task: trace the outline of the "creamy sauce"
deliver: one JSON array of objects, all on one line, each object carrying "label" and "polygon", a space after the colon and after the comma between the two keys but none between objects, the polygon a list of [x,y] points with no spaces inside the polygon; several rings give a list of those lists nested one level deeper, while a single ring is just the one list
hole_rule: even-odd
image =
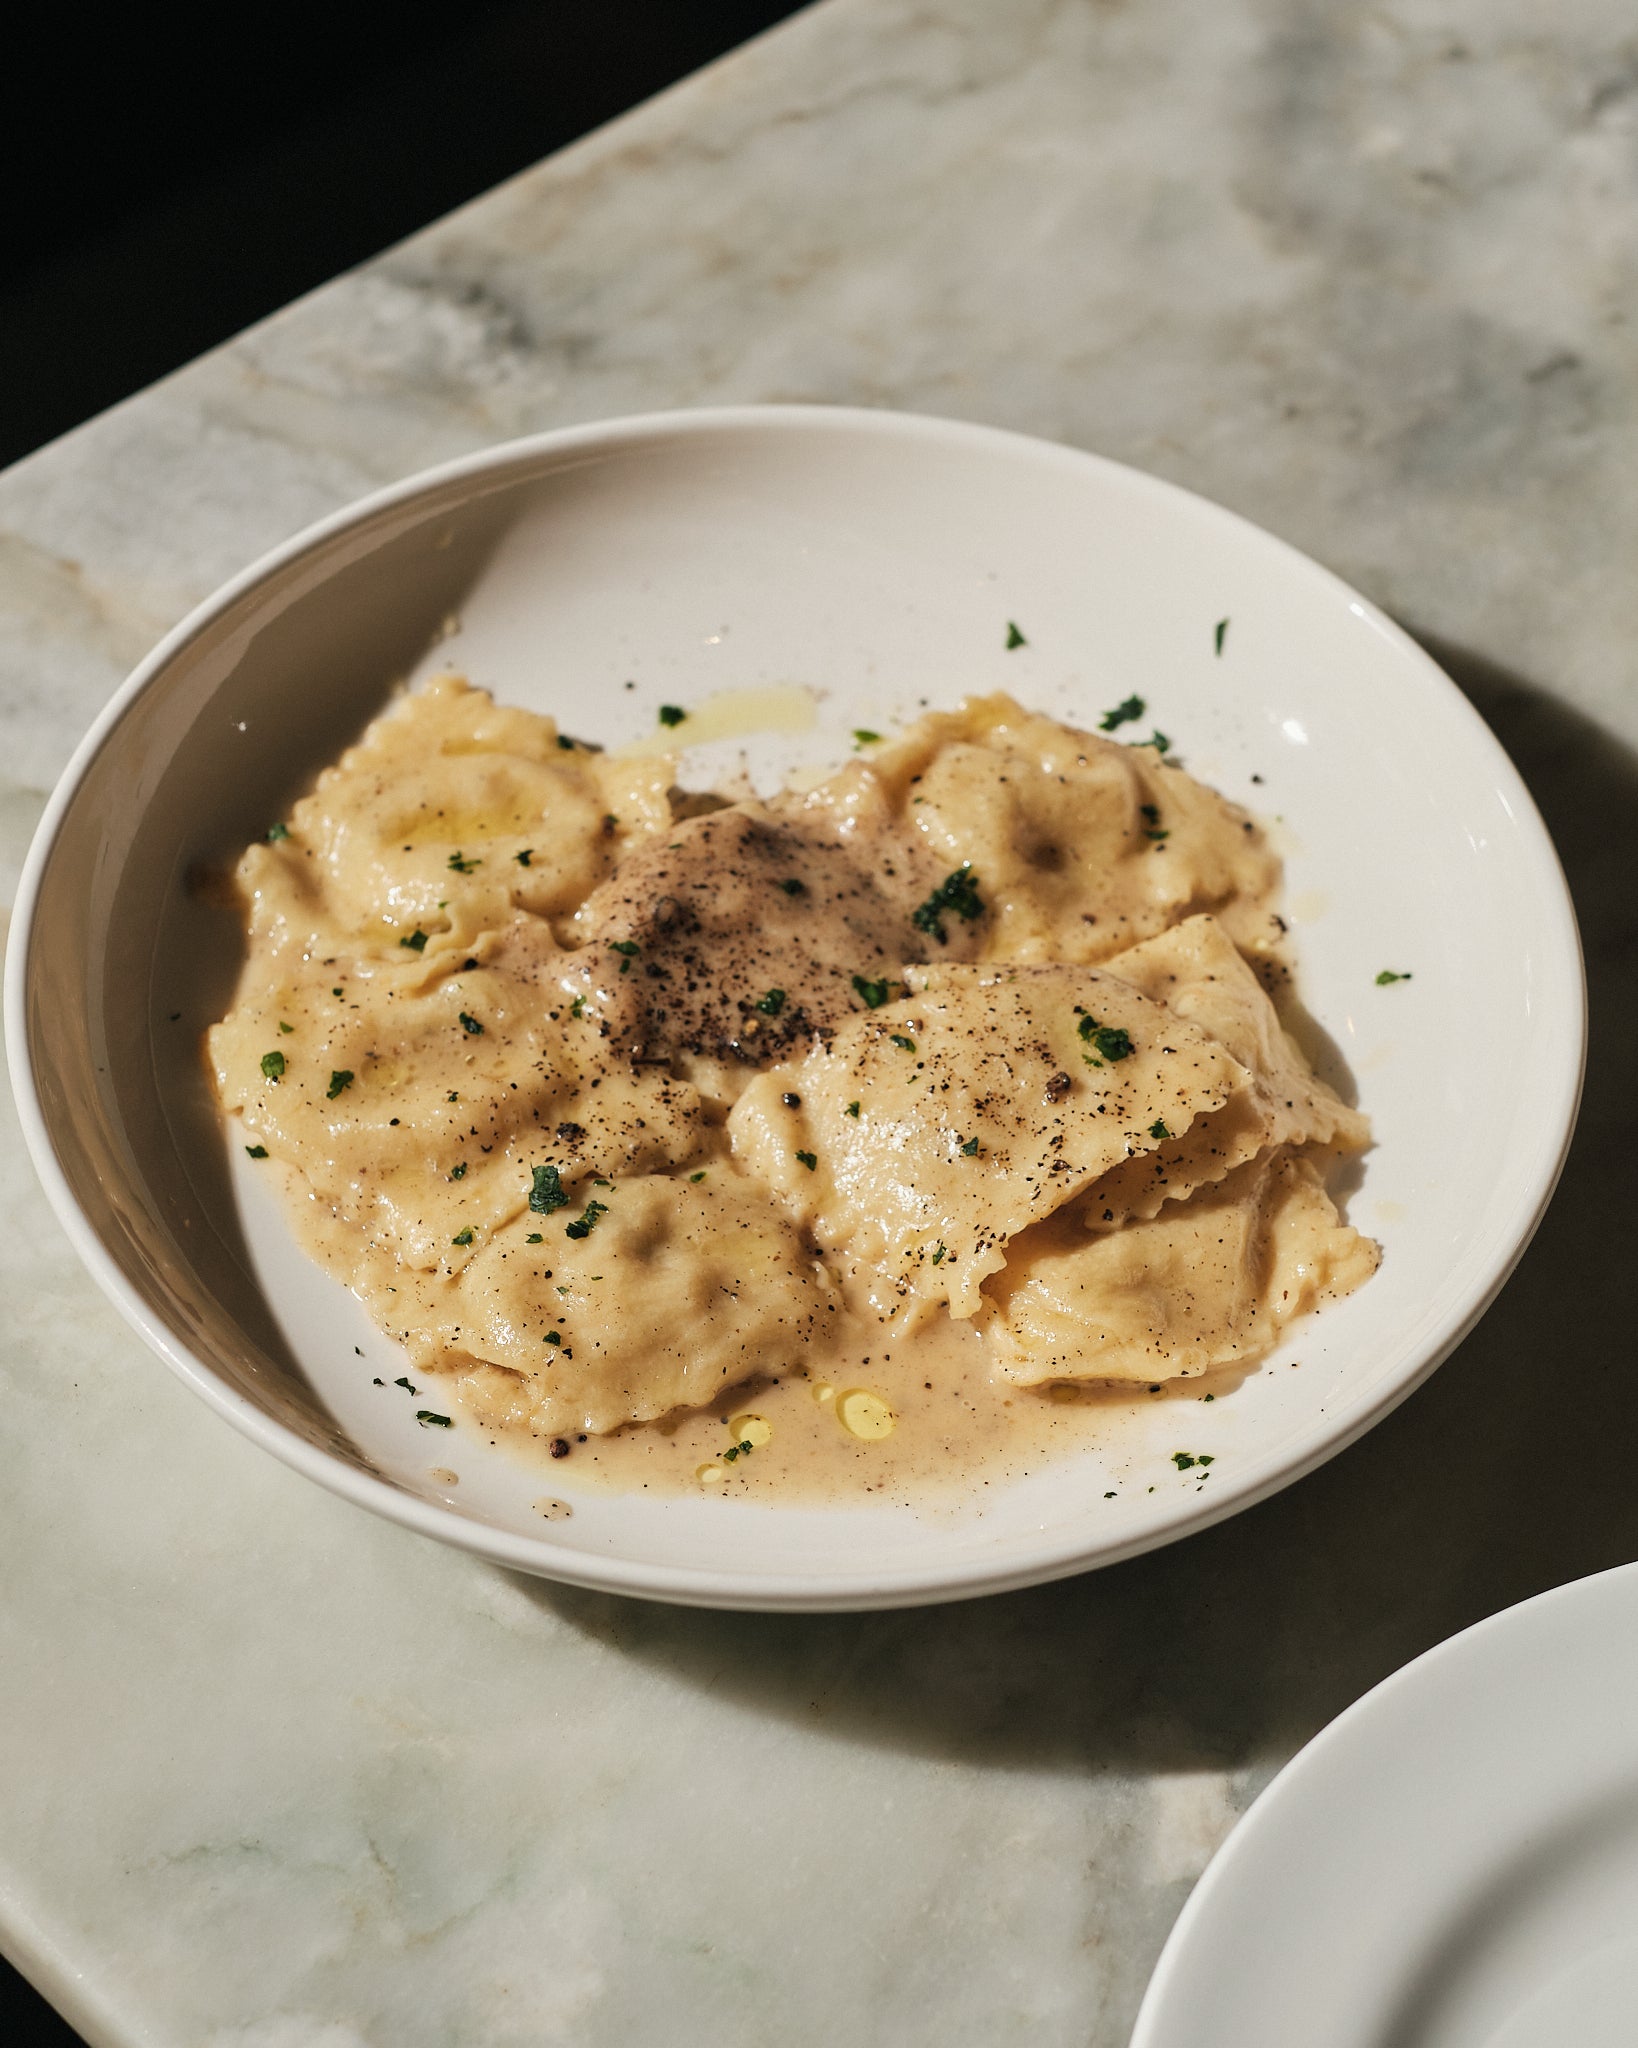
[{"label": "creamy sauce", "polygon": [[[1155,753],[1072,730],[995,697],[929,716],[811,788],[764,801],[679,794],[672,759],[647,744],[611,756],[447,677],[384,715],[236,870],[250,943],[234,1007],[207,1039],[222,1104],[286,1188],[300,1235],[484,1437],[544,1457],[576,1487],[935,1502],[1008,1479],[1096,1438],[1112,1407],[1234,1382],[1300,1316],[1369,1276],[1377,1251],[1336,1217],[1319,1169],[1369,1141],[1366,1122],[1317,1079],[1265,993],[1284,984],[1277,861],[1256,822]],[[812,723],[810,694],[721,692],[668,735],[672,744]]]}]

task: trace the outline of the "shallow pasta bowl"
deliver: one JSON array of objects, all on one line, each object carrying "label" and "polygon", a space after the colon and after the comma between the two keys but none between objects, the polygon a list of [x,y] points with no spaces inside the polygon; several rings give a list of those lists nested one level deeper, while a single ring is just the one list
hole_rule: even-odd
[{"label": "shallow pasta bowl", "polygon": [[[184,621],[129,679],[75,756],[44,818],[22,885],[8,970],[7,1023],[25,1132],[46,1188],[88,1267],[146,1341],[222,1415],[291,1465],[356,1502],[498,1562],[589,1586],[722,1606],[865,1608],[1021,1586],[1137,1553],[1262,1499],[1356,1438],[1439,1364],[1490,1303],[1544,1213],[1574,1125],[1584,1048],[1584,1002],[1574,919],[1552,846],[1515,770],[1458,690],[1393,623],[1323,570],[1235,516],[1152,478],[1065,448],[952,422],[819,408],[757,408],[660,416],[565,431],[495,449],[403,483],[314,527],[248,570]],[[1374,1120],[1377,1139],[1348,1193],[1350,1219],[1384,1243],[1383,1269],[1207,1408],[1194,1390],[1115,1405],[1085,1451],[934,1511],[582,1494],[461,1431],[433,1445],[408,1402],[382,1403],[393,1354],[350,1295],[306,1259],[218,1126],[197,1045],[226,1003],[239,958],[237,928],[190,880],[258,835],[402,682],[448,666],[607,745],[652,736],[661,702],[739,706],[686,764],[697,785],[744,764],[760,787],[841,760],[850,734],[997,687],[1079,724],[1135,693],[1199,777],[1276,821],[1305,1002]],[[542,1520],[545,1493],[568,1496],[572,1517]]]}]

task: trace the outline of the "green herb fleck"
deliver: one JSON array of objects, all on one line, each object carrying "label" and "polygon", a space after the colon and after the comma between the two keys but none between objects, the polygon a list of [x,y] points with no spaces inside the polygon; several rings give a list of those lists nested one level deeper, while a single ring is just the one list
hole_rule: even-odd
[{"label": "green herb fleck", "polygon": [[429,1410],[417,1410],[416,1419],[422,1427],[452,1428],[452,1418]]},{"label": "green herb fleck", "polygon": [[418,927],[413,933],[399,937],[399,945],[419,953],[423,952],[428,941],[428,934]]},{"label": "green herb fleck", "polygon": [[284,1020],[280,1020],[278,1027],[281,1033],[288,1035],[294,1034],[294,1026]]},{"label": "green herb fleck", "polygon": [[781,988],[770,988],[753,1006],[759,1012],[770,1017],[777,1016],[784,1008],[786,1001],[786,992]]},{"label": "green herb fleck", "polygon": [[623,957],[620,971],[622,975],[629,972],[631,960],[639,954],[641,949],[637,941],[609,941],[610,948]]},{"label": "green herb fleck", "polygon": [[474,1232],[471,1226],[467,1226],[453,1237],[451,1242],[458,1246],[470,1246],[473,1241]]},{"label": "green herb fleck", "polygon": [[584,996],[576,996],[570,1004],[570,1017],[577,1019],[583,1015],[586,1000]]},{"label": "green herb fleck", "polygon": [[917,1049],[916,1043],[913,1038],[901,1033],[892,1033],[891,1042],[904,1051],[914,1054]]},{"label": "green herb fleck", "polygon": [[286,840],[290,837],[287,825],[282,822],[275,822],[267,828],[266,839],[270,842],[275,843]]},{"label": "green herb fleck", "polygon": [[702,1181],[706,1178],[706,1172],[702,1169],[691,1174],[689,1177],[691,1183],[698,1183]]},{"label": "green herb fleck", "polygon": [[548,1344],[555,1346],[561,1346],[563,1341],[561,1334],[557,1329],[545,1333],[544,1341]]},{"label": "green herb fleck", "polygon": [[327,1091],[327,1099],[335,1099],[353,1082],[354,1075],[352,1070],[332,1070]]},{"label": "green herb fleck", "polygon": [[1078,1030],[1081,1039],[1090,1043],[1103,1060],[1115,1062],[1133,1055],[1134,1047],[1125,1028],[1101,1025],[1088,1013],[1083,1012]]},{"label": "green herb fleck", "polygon": [[458,1103],[459,1099],[458,1091],[451,1091],[447,1097],[448,1102],[453,1103]]},{"label": "green herb fleck", "polygon": [[1113,732],[1125,723],[1134,722],[1142,718],[1146,710],[1145,699],[1135,695],[1130,695],[1117,706],[1105,712],[1100,721],[1099,730],[1105,732]]},{"label": "green herb fleck", "polygon": [[1182,1451],[1172,1454],[1172,1461],[1179,1471],[1187,1470],[1195,1466],[1197,1461],[1194,1455]]},{"label": "green herb fleck", "polygon": [[465,1034],[475,1036],[484,1034],[484,1025],[465,1011],[459,1013],[459,1023]]},{"label": "green herb fleck", "polygon": [[887,979],[869,980],[856,973],[852,978],[852,986],[867,1008],[873,1010],[883,1006],[889,999],[889,983]]},{"label": "green herb fleck", "polygon": [[539,1244],[543,1242],[542,1234],[538,1232],[531,1232],[526,1237],[526,1243],[531,1244]]},{"label": "green herb fleck", "polygon": [[286,1070],[286,1060],[282,1052],[274,1050],[263,1055],[260,1062],[262,1075],[272,1082],[278,1082]]},{"label": "green herb fleck", "polygon": [[1005,647],[1008,652],[1017,648],[1029,644],[1016,623],[1010,619],[1007,623],[1007,631]]},{"label": "green herb fleck", "polygon": [[845,1114],[852,1118],[857,1119],[860,1113],[861,1104],[859,1100],[854,1100],[846,1105]]},{"label": "green herb fleck", "polygon": [[660,724],[668,728],[674,728],[686,720],[688,713],[683,707],[667,704],[658,707],[658,719]]},{"label": "green herb fleck", "polygon": [[468,1170],[467,1162],[460,1162],[453,1168],[449,1177],[451,1181],[458,1181],[464,1178]]},{"label": "green herb fleck", "polygon": [[948,1255],[946,1248],[941,1240],[934,1248],[931,1255],[931,1263],[935,1266],[942,1264]]},{"label": "green herb fleck", "polygon": [[970,1157],[976,1157],[979,1150],[979,1138],[975,1136],[961,1145],[960,1150],[963,1156]]},{"label": "green herb fleck", "polygon": [[567,751],[574,750],[577,743],[572,737],[560,732],[557,736],[557,746],[561,749]]},{"label": "green herb fleck", "polygon": [[816,1170],[817,1164],[817,1155],[811,1151],[797,1150],[795,1156],[798,1160],[810,1172]]},{"label": "green herb fleck", "polygon": [[532,854],[534,849],[526,848],[514,853],[514,861],[523,868],[529,868],[532,864]]},{"label": "green herb fleck", "polygon": [[1163,1120],[1158,1119],[1148,1127],[1148,1134],[1157,1141],[1169,1140],[1173,1135]]},{"label": "green herb fleck", "polygon": [[450,870],[466,875],[472,873],[481,862],[480,858],[465,858],[459,850],[449,857],[447,865]]},{"label": "green herb fleck", "polygon": [[1199,1454],[1197,1462],[1203,1467],[1214,1463],[1214,1454]]},{"label": "green herb fleck", "polygon": [[978,883],[970,864],[965,863],[955,871],[913,912],[911,921],[916,928],[931,935],[941,944],[947,943],[943,920],[946,912],[969,922],[977,919],[985,908],[978,894]]},{"label": "green herb fleck", "polygon": [[806,885],[801,879],[794,877],[779,880],[778,886],[782,892],[792,897],[800,896],[806,893]]},{"label": "green herb fleck", "polygon": [[878,732],[864,728],[853,729],[852,737],[857,748],[879,743],[882,737]]},{"label": "green herb fleck", "polygon": [[1216,656],[1221,657],[1230,620],[1225,617],[1218,621],[1214,629],[1214,648]]},{"label": "green herb fleck", "polygon": [[256,1160],[266,1159],[269,1155],[266,1146],[259,1145],[246,1146],[245,1150],[248,1156]]},{"label": "green herb fleck", "polygon": [[1375,986],[1385,986],[1414,978],[1410,972],[1400,972],[1384,969],[1375,976]]},{"label": "green herb fleck", "polygon": [[1146,740],[1127,743],[1139,747],[1153,747],[1159,754],[1164,755],[1170,750],[1171,744],[1170,738],[1156,728]]},{"label": "green herb fleck", "polygon": [[532,1168],[532,1182],[528,1199],[529,1209],[535,1214],[549,1214],[569,1204],[569,1198],[562,1186],[559,1170],[553,1163]]},{"label": "green herb fleck", "polygon": [[587,1204],[580,1217],[566,1226],[566,1235],[572,1239],[584,1239],[589,1236],[598,1219],[608,1212],[607,1205],[592,1199]]}]

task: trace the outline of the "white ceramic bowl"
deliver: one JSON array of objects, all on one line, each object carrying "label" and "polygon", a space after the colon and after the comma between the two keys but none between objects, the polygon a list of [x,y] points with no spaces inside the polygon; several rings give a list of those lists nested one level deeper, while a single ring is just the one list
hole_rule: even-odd
[{"label": "white ceramic bowl", "polygon": [[[356,1502],[502,1563],[581,1584],[719,1606],[856,1607],[906,1604],[1012,1587],[1131,1555],[1248,1505],[1310,1469],[1369,1427],[1435,1367],[1489,1304],[1542,1216],[1573,1128],[1585,1044],[1582,980],[1573,914],[1550,842],[1516,772],[1468,703],[1403,632],[1322,569],[1219,507],[1093,456],[969,425],[859,411],[761,407],[634,419],[517,442],[410,480],[316,526],[244,573],[180,625],[127,681],[74,758],[46,813],[23,880],[8,971],[7,1023],[26,1137],[50,1197],[95,1277],[152,1347],[219,1412],[278,1456]],[[848,733],[996,687],[1081,723],[1135,691],[1196,774],[1280,823],[1305,1001],[1351,1073],[1378,1135],[1350,1196],[1350,1217],[1385,1244],[1383,1270],[1208,1409],[1190,1392],[1112,1410],[1098,1446],[945,1514],[582,1495],[463,1434],[430,1439],[370,1384],[395,1356],[349,1295],[305,1260],[217,1125],[198,1054],[198,1033],[224,1006],[239,952],[236,925],[184,886],[193,866],[236,852],[363,726],[398,681],[449,666],[604,743],[652,733],[657,703],[797,683],[816,694],[812,730],[763,735],[744,749],[760,784],[844,757]],[[691,780],[715,778],[741,751],[720,741],[689,760]],[[1170,1461],[1178,1447],[1214,1454],[1209,1486]],[[573,1519],[545,1523],[531,1504],[545,1491],[573,1499]]]}]

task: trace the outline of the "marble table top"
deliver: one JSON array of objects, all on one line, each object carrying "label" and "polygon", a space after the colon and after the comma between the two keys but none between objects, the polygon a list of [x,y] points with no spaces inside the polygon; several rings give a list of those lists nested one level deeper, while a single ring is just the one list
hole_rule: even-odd
[{"label": "marble table top", "polygon": [[46,1209],[9,1119],[0,1165],[0,1943],[101,2048],[449,2048],[449,2044],[1121,2045],[1155,1955],[1193,1880],[1247,1801],[1305,1738],[1392,1668],[1489,1610],[1638,1553],[1638,1500],[1624,1463],[1638,1423],[1627,1261],[1638,1217],[1629,1039],[1638,997],[1632,878],[1638,871],[1638,238],[1638,49],[1625,0],[1388,0],[1366,12],[1281,0],[828,0],[778,31],[15,467],[0,480],[0,859],[9,887],[52,778],[124,672],[183,610],[273,541],[384,481],[506,435],[622,412],[728,400],[843,401],[955,414],[1063,439],[1151,469],[1224,501],[1340,570],[1426,640],[1512,749],[1560,841],[1589,947],[1594,1049],[1581,1131],[1557,1204],[1499,1305],[1428,1386],[1359,1445],[1269,1504],[1156,1556],[1035,1592],[920,1613],[790,1619],[672,1611],[513,1578],[354,1511],[250,1448],[174,1383],[94,1291]]}]

